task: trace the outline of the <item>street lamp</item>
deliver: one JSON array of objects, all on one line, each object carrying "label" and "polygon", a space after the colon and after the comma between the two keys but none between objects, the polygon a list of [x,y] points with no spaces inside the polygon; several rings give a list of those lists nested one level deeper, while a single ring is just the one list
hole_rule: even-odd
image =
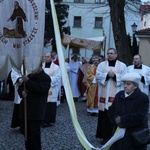
[{"label": "street lamp", "polygon": [[133,34],[134,33],[135,33],[137,28],[137,24],[136,26],[135,21],[131,26]]},{"label": "street lamp", "polygon": [[131,26],[133,34],[132,47],[132,56],[135,56],[133,55],[138,54],[139,50],[138,49],[137,40],[135,34],[135,33],[137,29],[137,24],[136,26],[135,21]]}]

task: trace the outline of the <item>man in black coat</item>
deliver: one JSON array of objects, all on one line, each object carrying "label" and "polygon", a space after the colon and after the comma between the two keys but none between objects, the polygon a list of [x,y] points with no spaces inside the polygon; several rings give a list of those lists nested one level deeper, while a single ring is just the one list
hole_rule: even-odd
[{"label": "man in black coat", "polygon": [[[23,83],[19,88],[18,90],[20,97],[24,98],[21,102],[20,106],[20,110],[21,126],[24,134],[24,101],[26,98],[27,112],[27,140],[25,141],[25,145],[27,150],[41,150],[41,134],[40,127],[42,122],[44,118],[47,103],[47,99],[48,91],[50,87],[50,82],[51,82],[50,78],[44,71],[41,67],[35,71],[27,76],[23,75],[22,78],[24,82]],[[25,83],[26,90],[24,90],[24,86],[22,85]]]},{"label": "man in black coat", "polygon": [[143,130],[144,128],[148,128],[148,117],[149,101],[149,97],[145,94],[139,89],[138,85],[139,81],[140,83],[141,77],[138,73],[132,72],[133,73],[129,73],[125,74],[122,78],[123,83],[124,81],[124,91],[120,91],[120,92],[116,94],[115,98],[112,105],[110,107],[108,112],[109,118],[113,123],[114,125],[114,129],[116,129],[118,125],[121,128],[125,128],[126,130],[125,134],[123,138],[117,141],[111,146],[110,150],[146,150],[146,146],[136,147],[134,142],[133,141],[132,133],[136,131]]}]

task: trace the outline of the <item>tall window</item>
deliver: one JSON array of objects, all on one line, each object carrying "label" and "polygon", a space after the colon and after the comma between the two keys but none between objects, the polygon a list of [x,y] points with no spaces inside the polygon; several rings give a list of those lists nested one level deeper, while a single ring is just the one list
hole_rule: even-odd
[{"label": "tall window", "polygon": [[105,3],[105,0],[95,0],[95,3]]},{"label": "tall window", "polygon": [[79,16],[75,16],[74,19],[74,27],[81,27],[81,17]]},{"label": "tall window", "polygon": [[103,18],[101,17],[95,17],[95,28],[102,28],[103,20]]},{"label": "tall window", "polygon": [[78,48],[73,48],[72,50],[72,54],[75,54],[79,55],[80,49]]},{"label": "tall window", "polygon": [[84,0],[74,0],[75,3],[84,3]]}]

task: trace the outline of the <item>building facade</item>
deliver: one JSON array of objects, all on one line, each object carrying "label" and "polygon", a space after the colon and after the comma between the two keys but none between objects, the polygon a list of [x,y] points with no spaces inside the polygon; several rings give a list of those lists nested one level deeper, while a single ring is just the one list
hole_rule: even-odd
[{"label": "building facade", "polygon": [[143,64],[148,65],[150,68],[150,63],[149,59],[150,53],[150,2],[146,2],[142,5],[141,5],[140,9],[141,11],[140,26],[139,30],[136,32],[136,36],[138,37],[140,42],[139,43],[139,53],[142,57]]},{"label": "building facade", "polygon": [[[62,3],[69,5],[69,15],[66,21],[67,21],[66,25],[64,26],[70,26],[71,32],[71,36],[73,36],[83,38],[104,37],[106,37],[105,50],[106,50],[111,47],[115,47],[113,36],[111,20],[110,15],[110,9],[107,0],[63,0]],[[139,2],[134,0],[134,2],[127,2],[125,6],[126,29],[128,35],[129,34],[132,35],[132,31],[131,26],[134,22],[138,25],[140,20],[140,15],[139,10],[140,4]],[[90,57],[93,55],[101,53],[99,52],[94,52],[88,49],[78,48],[71,48],[70,52],[70,56],[73,53],[77,53],[82,57]],[[68,51],[64,51],[66,56],[68,55]],[[106,55],[106,51],[102,54]]]}]

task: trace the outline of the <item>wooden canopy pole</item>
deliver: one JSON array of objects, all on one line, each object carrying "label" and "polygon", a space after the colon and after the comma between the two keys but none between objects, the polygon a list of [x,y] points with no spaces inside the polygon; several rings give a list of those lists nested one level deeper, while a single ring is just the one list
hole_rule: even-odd
[{"label": "wooden canopy pole", "polygon": [[[24,130],[25,128],[24,133],[25,141],[27,141],[27,104],[26,97],[24,97]],[[26,75],[26,71],[24,59],[23,61],[23,74]],[[26,91],[26,85],[24,81],[24,91]]]}]

